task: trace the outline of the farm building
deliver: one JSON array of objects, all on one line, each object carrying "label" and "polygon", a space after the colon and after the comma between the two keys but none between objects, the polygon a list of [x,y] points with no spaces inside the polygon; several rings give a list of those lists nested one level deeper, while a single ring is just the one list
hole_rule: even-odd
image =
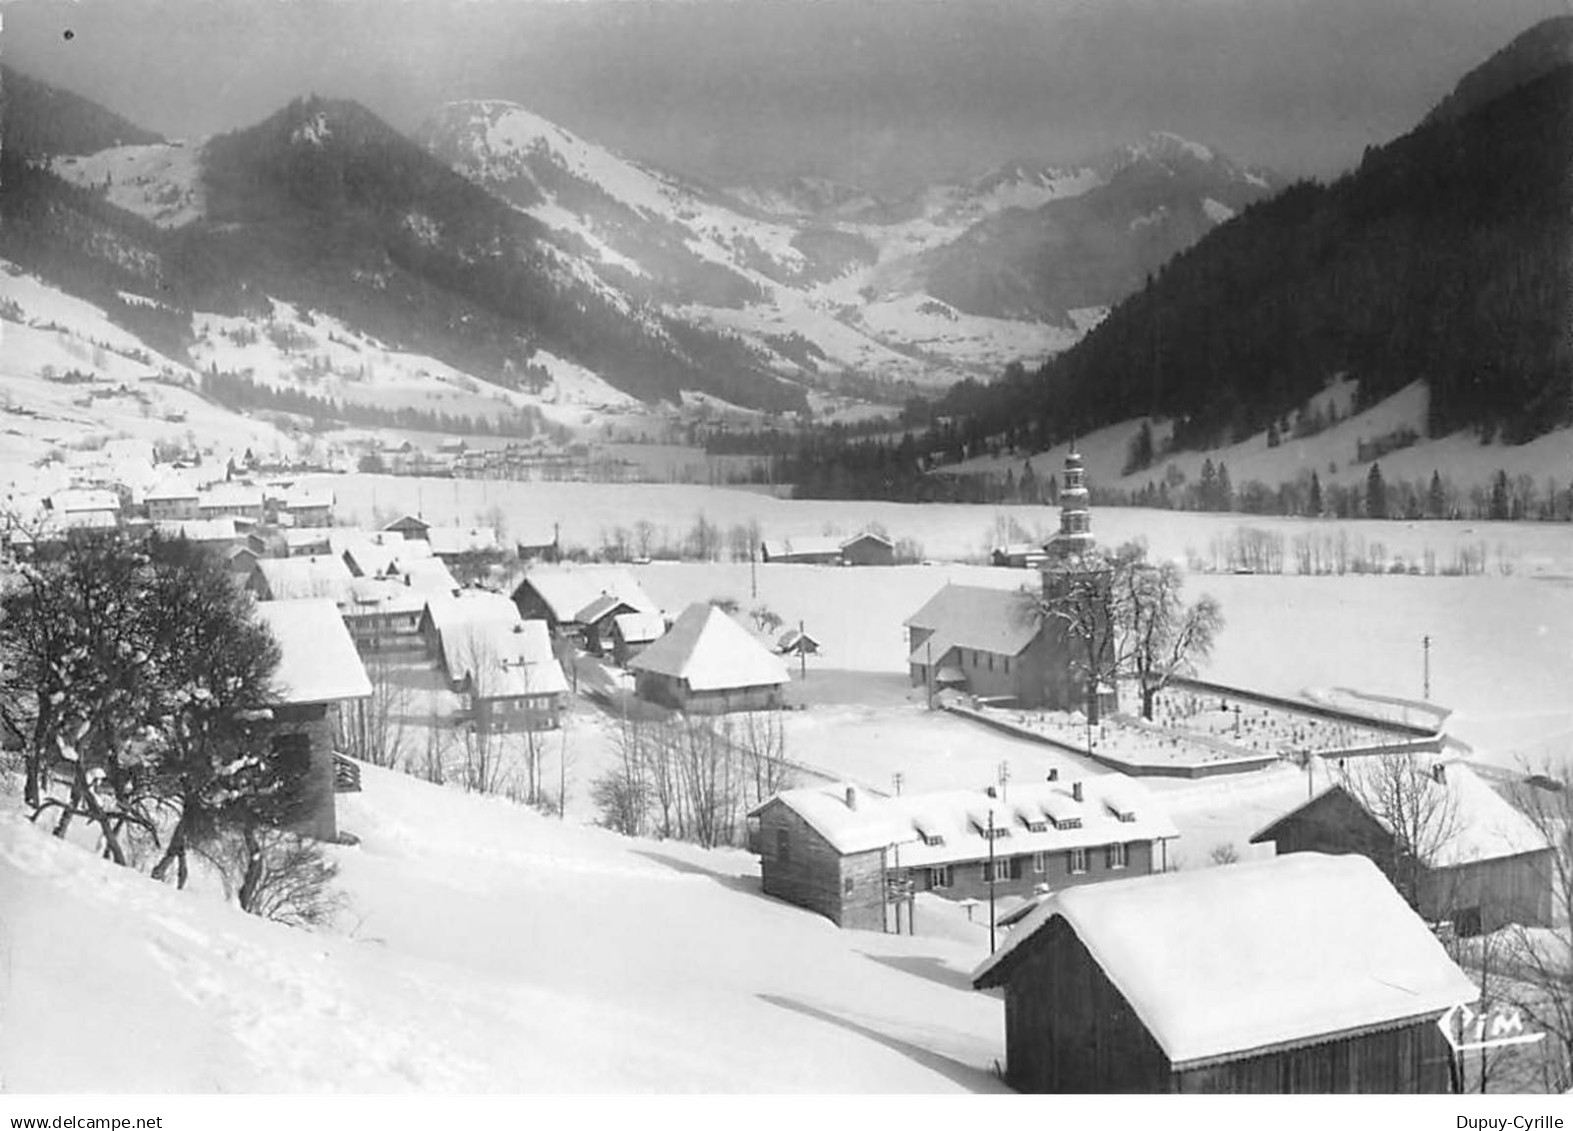
[{"label": "farm building", "polygon": [[876,798],[853,786],[815,787],[783,791],[750,812],[750,838],[760,855],[764,893],[816,910],[843,927],[882,930],[887,926],[886,893],[892,884],[953,899],[1032,896],[1045,888],[1060,889],[1162,870],[1167,864],[1167,842],[1179,834],[1155,797],[1140,784],[1120,775],[1104,774],[1077,781],[1012,784],[1004,797],[962,789]]},{"label": "farm building", "polygon": [[653,613],[660,609],[628,570],[614,567],[543,567],[530,568],[513,592],[513,599],[524,619],[545,619],[554,633],[584,640],[588,626],[585,617],[593,615],[603,618],[608,615],[605,598],[612,598],[630,611]]},{"label": "farm building", "polygon": [[630,661],[662,636],[668,630],[664,615],[654,612],[628,612],[613,616],[610,634],[610,644],[614,661],[620,666],[627,667]]},{"label": "farm building", "polygon": [[1222,867],[1163,874],[1056,892],[1011,930],[1003,945],[973,973],[976,989],[1004,988],[1007,1082],[1020,1091],[1046,1093],[1393,1093],[1448,1092],[1452,1082],[1452,1052],[1437,1023],[1452,1006],[1477,1001],[1479,991],[1373,864],[1361,858],[1306,853]]},{"label": "farm building", "polygon": [[[1307,852],[1362,855],[1374,861],[1429,921],[1451,921],[1461,933],[1491,932],[1508,923],[1550,926],[1555,851],[1531,821],[1463,763],[1379,756],[1350,760],[1339,781],[1251,837],[1251,843],[1273,843],[1279,855]],[[1400,847],[1417,848],[1418,861]]]},{"label": "farm building", "polygon": [[292,558],[260,558],[251,573],[246,587],[262,601],[314,598],[328,598],[342,607],[350,602],[352,576],[341,559],[331,556]]},{"label": "farm building", "polygon": [[425,541],[430,545],[432,554],[447,561],[472,559],[500,552],[495,530],[488,527],[461,527],[433,526],[426,531]]},{"label": "farm building", "polygon": [[842,560],[842,543],[835,537],[801,536],[796,538],[764,541],[761,545],[761,560],[768,563],[814,564],[840,564]]},{"label": "farm building", "polygon": [[430,528],[430,524],[416,516],[404,515],[383,527],[384,532],[394,534],[406,540],[420,540],[424,541]]},{"label": "farm building", "polygon": [[895,550],[893,540],[883,535],[868,530],[840,543],[841,559],[845,564],[855,566],[884,565],[893,565],[895,561]]},{"label": "farm building", "polygon": [[585,650],[594,655],[602,655],[613,647],[612,635],[615,617],[622,615],[638,613],[642,611],[618,596],[611,594],[602,594],[577,613],[577,620],[581,627]]},{"label": "farm building", "polygon": [[463,645],[447,653],[448,661],[463,666],[456,681],[454,668],[449,668],[450,681],[460,686],[468,697],[470,714],[478,733],[554,729],[561,725],[561,715],[570,687],[552,648],[551,638],[544,620],[516,621],[510,625],[496,620],[473,621]]},{"label": "farm building", "polygon": [[635,673],[636,693],[641,698],[673,708],[696,713],[713,713],[781,707],[784,687],[790,678],[785,663],[720,608],[704,603],[694,603],[677,618],[668,632],[632,659],[627,667]]},{"label": "farm building", "polygon": [[560,557],[559,533],[557,525],[553,524],[550,529],[542,527],[516,534],[515,540],[516,556],[523,561],[535,560],[551,563],[558,561]]},{"label": "farm building", "polygon": [[336,840],[334,724],[341,703],[370,696],[373,690],[353,643],[332,600],[310,599],[261,602],[256,608],[278,643],[281,657],[274,681],[280,702],[271,709],[278,729],[272,742],[277,753],[298,772],[301,785],[301,814],[294,824],[297,831],[324,840]]}]

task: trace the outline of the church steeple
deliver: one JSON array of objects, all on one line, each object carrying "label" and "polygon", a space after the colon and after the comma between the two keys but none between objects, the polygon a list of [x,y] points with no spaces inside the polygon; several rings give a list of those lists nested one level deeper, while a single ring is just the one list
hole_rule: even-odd
[{"label": "church steeple", "polygon": [[1054,550],[1064,554],[1075,554],[1090,550],[1094,543],[1091,527],[1089,495],[1086,484],[1082,457],[1073,446],[1065,459],[1060,496],[1061,513],[1059,534],[1054,540]]}]

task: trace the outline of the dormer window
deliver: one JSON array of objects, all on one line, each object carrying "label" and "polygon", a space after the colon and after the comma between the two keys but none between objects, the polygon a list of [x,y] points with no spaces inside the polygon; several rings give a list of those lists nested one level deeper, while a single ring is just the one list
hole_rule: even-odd
[{"label": "dormer window", "polygon": [[935,834],[923,833],[922,838],[924,845],[932,847],[943,846],[945,842],[943,836],[939,834]]},{"label": "dormer window", "polygon": [[1082,824],[1080,817],[1066,817],[1054,821],[1055,828],[1059,830],[1071,830],[1081,828]]},{"label": "dormer window", "polygon": [[983,826],[977,826],[979,835],[986,839],[997,839],[1008,836],[1010,830],[1006,827],[997,825],[991,828],[985,825]]},{"label": "dormer window", "polygon": [[1029,831],[1033,833],[1046,833],[1049,827],[1047,821],[1035,821],[1028,824]]}]

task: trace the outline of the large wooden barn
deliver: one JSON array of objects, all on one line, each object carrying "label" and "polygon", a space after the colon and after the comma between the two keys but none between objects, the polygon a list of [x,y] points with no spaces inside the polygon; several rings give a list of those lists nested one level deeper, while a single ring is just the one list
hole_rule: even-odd
[{"label": "large wooden barn", "polygon": [[[1272,842],[1280,855],[1300,852],[1355,853],[1375,861],[1401,890],[1414,889],[1410,894],[1420,913],[1430,921],[1450,921],[1464,934],[1494,931],[1508,922],[1538,927],[1551,925],[1555,851],[1532,822],[1463,763],[1436,761],[1427,765],[1416,759],[1383,760],[1384,755],[1350,760],[1336,782],[1251,837],[1251,843]],[[1421,859],[1410,859],[1404,847],[1415,846]],[[1395,834],[1394,821],[1402,822],[1402,833]]]},{"label": "large wooden barn", "polygon": [[781,792],[749,813],[751,843],[760,856],[764,892],[823,914],[842,927],[881,930],[894,924],[885,899],[892,886],[954,899],[1019,897],[1162,870],[1167,863],[1167,842],[1179,833],[1150,791],[1123,775],[1103,774],[1077,781],[1012,784],[1003,798],[968,789],[909,794],[892,798],[872,796],[854,786],[811,787]]},{"label": "large wooden barn", "polygon": [[974,972],[974,987],[1005,991],[1006,1081],[1020,1091],[1054,1093],[1440,1093],[1452,1090],[1452,1052],[1436,1022],[1453,1006],[1478,1000],[1478,990],[1375,866],[1361,857],[1308,854],[1146,877],[1057,892],[1012,930],[1004,945]]},{"label": "large wooden barn", "polygon": [[635,674],[636,694],[642,699],[691,713],[717,713],[778,708],[782,705],[785,685],[791,680],[785,662],[758,641],[722,609],[706,603],[694,603],[682,613],[667,632],[630,660],[627,667]]}]

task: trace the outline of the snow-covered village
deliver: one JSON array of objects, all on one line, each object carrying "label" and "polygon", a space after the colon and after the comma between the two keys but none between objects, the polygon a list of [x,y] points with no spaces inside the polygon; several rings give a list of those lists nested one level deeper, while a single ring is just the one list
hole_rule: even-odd
[{"label": "snow-covered village", "polygon": [[[1146,137],[1096,155],[961,178],[908,152],[862,168],[805,126],[795,180],[652,134],[645,147],[568,88],[446,78],[434,113],[423,62],[397,97],[373,62],[284,61],[305,7],[279,3],[240,109],[177,107],[145,73],[117,85],[98,34],[173,52],[88,0],[67,29],[45,2],[8,12],[0,235],[0,1115],[38,1127],[94,1097],[995,1094],[1432,1094],[1462,1111],[1541,1117],[1573,1084],[1573,379],[1566,345],[1570,187],[1560,113],[1573,109],[1573,19],[1526,0],[1493,17],[1441,4],[1437,51],[1352,154],[1267,146],[1252,165],[1142,118]],[[491,11],[410,0],[423,17],[371,44],[371,58],[417,42],[479,59],[500,35],[682,59],[701,27],[753,28],[747,4],[629,5],[615,22],[607,0]],[[872,18],[856,0],[778,8],[759,67],[798,65],[792,45]],[[1362,13],[1308,28],[1272,17],[1248,37],[1271,60],[1296,30],[1326,48],[1391,31]],[[1010,60],[1021,36],[1093,33],[1007,1],[984,54]],[[909,4],[915,41],[956,42],[951,5]],[[213,43],[258,28],[254,5],[222,4]],[[1220,37],[1234,4],[1182,4],[1184,19]],[[1137,35],[1121,3],[1093,24]],[[866,46],[876,72],[906,56]]]}]

